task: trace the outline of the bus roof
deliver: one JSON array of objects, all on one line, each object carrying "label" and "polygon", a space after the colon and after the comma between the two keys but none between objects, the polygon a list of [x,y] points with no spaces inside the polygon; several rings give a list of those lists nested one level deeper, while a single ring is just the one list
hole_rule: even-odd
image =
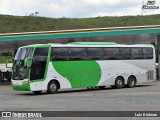
[{"label": "bus roof", "polygon": [[82,45],[116,45],[118,43],[112,42],[72,42],[68,44]]},{"label": "bus roof", "polygon": [[[151,44],[137,44],[129,45],[123,44],[119,44],[112,42],[111,41],[108,45],[108,42],[99,42],[101,43],[95,42],[74,42],[76,43],[71,43],[65,44],[55,43],[41,44],[35,44],[24,46],[23,46],[20,48],[27,47],[39,47],[37,46],[44,47],[42,46],[46,47],[48,46],[55,47],[89,47],[87,46],[92,47],[155,47]],[[114,44],[111,44],[112,43]]]}]

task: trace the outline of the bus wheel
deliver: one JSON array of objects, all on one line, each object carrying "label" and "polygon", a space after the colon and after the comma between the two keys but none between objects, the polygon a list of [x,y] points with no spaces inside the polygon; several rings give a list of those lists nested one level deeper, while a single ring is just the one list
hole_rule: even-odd
[{"label": "bus wheel", "polygon": [[115,81],[115,88],[119,89],[122,88],[123,88],[124,84],[124,79],[121,77],[117,77]]},{"label": "bus wheel", "polygon": [[50,81],[48,85],[47,91],[48,92],[46,93],[53,94],[57,92],[59,87],[58,88],[58,83],[54,81]]},{"label": "bus wheel", "polygon": [[96,88],[94,87],[87,87],[87,90],[94,90]]},{"label": "bus wheel", "polygon": [[2,82],[3,78],[3,77],[2,73],[3,74],[0,70],[0,82]]},{"label": "bus wheel", "polygon": [[99,89],[105,89],[106,86],[98,86]]},{"label": "bus wheel", "polygon": [[39,94],[43,91],[33,91],[34,94]]},{"label": "bus wheel", "polygon": [[5,74],[5,78],[6,78],[8,82],[11,82],[11,72],[8,72],[8,70]]},{"label": "bus wheel", "polygon": [[91,87],[87,87],[87,90],[91,90]]},{"label": "bus wheel", "polygon": [[127,83],[127,87],[132,88],[130,87],[135,87],[136,83],[136,78],[134,76],[130,76],[128,79]]}]

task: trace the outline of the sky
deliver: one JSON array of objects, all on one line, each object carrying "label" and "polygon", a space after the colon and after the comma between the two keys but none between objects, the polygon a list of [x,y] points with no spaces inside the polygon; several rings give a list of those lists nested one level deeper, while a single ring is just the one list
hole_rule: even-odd
[{"label": "sky", "polygon": [[[144,4],[146,4],[148,0],[4,0],[0,0],[0,14],[14,15],[19,16],[28,16],[34,13],[38,12],[37,16],[56,18],[60,18],[64,17],[69,18],[84,18],[102,16],[120,16],[135,15],[139,15],[144,14],[142,15],[154,14],[158,14],[160,13],[160,9],[152,10],[144,10],[142,13],[142,1],[144,1]],[[160,6],[160,0],[152,0],[155,1],[155,6]]]}]

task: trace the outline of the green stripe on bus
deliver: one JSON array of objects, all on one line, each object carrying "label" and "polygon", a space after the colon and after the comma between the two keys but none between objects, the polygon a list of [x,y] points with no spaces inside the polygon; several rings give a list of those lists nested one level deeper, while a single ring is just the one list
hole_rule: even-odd
[{"label": "green stripe on bus", "polygon": [[67,79],[70,83],[72,87],[72,88],[89,87],[95,86],[99,83],[101,76],[101,69],[99,64],[95,61],[60,61],[62,62],[58,61],[58,62],[55,61],[53,62],[52,63],[55,69],[59,74]]}]

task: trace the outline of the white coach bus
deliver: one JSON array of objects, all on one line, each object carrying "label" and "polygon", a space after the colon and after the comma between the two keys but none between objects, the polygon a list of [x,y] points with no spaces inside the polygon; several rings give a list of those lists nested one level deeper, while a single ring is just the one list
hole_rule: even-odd
[{"label": "white coach bus", "polygon": [[122,88],[125,86],[130,87],[134,87],[137,83],[141,83],[156,80],[156,69],[155,50],[153,45],[149,44],[126,45],[122,44],[118,44],[111,42],[75,42],[67,44],[38,44],[21,47],[18,50],[14,59],[12,70],[12,89],[17,90],[31,91],[35,93],[41,93],[41,91],[46,91],[49,93],[56,93],[58,89],[73,88],[78,88],[95,87],[104,88],[107,84],[115,88]]}]

